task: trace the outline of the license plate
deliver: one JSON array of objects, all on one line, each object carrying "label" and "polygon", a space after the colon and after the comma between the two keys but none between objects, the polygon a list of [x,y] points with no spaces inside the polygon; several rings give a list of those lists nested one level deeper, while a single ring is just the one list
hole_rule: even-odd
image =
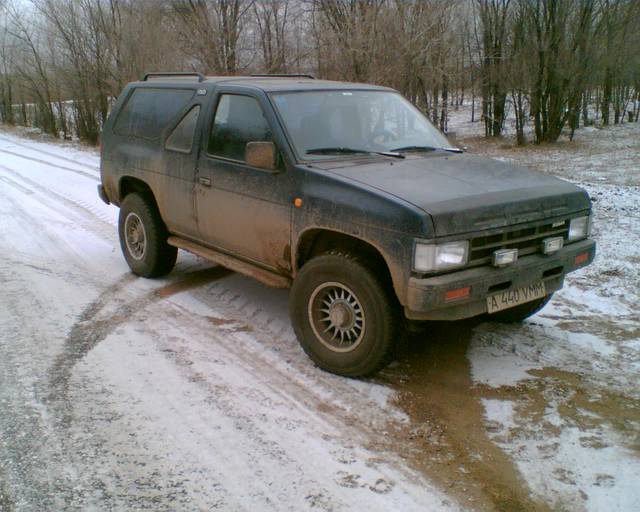
[{"label": "license plate", "polygon": [[538,282],[519,289],[504,291],[487,297],[487,310],[489,314],[513,307],[530,301],[544,297],[546,294],[544,282]]}]

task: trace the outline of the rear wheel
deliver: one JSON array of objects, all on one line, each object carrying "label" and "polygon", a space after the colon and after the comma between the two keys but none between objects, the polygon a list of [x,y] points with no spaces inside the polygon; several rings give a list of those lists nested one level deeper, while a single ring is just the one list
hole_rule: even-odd
[{"label": "rear wheel", "polygon": [[488,320],[504,323],[518,323],[533,315],[539,311],[552,299],[553,292],[545,297],[529,302],[492,314],[488,315]]},{"label": "rear wheel", "polygon": [[177,249],[167,244],[167,231],[154,203],[149,199],[135,193],[131,193],[126,196],[121,205],[119,216],[119,235],[121,248],[126,261],[133,272],[138,275],[149,278],[161,276],[170,272],[175,264],[177,256]]},{"label": "rear wheel", "polygon": [[320,367],[330,372],[349,377],[359,377],[371,374],[381,369],[391,361],[398,331],[398,306],[387,286],[362,262],[352,255],[332,252],[314,258],[303,266],[292,287],[290,298],[290,310],[293,326],[301,346],[312,360]]}]

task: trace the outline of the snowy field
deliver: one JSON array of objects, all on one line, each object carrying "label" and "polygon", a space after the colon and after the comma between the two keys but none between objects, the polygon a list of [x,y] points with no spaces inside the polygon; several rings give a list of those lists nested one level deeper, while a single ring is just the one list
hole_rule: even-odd
[{"label": "snowy field", "polygon": [[273,290],[182,252],[172,274],[153,282],[132,276],[121,255],[116,231],[117,209],[103,204],[96,195],[99,157],[96,151],[0,132],[0,442],[0,511],[63,510],[354,510],[381,511],[493,510],[640,511],[640,124],[577,131],[575,142],[521,149],[472,137],[480,123],[461,130],[470,151],[524,164],[582,185],[593,196],[598,257],[593,265],[570,276],[548,307],[520,327],[473,322],[433,325],[408,337],[399,350],[399,360],[373,380],[355,381],[329,375],[313,367],[298,345],[288,321],[286,291]]}]

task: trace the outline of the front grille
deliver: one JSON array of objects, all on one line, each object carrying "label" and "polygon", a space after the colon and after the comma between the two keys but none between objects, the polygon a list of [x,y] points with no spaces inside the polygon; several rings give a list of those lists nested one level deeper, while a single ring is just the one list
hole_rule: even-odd
[{"label": "front grille", "polygon": [[518,249],[519,257],[542,252],[542,240],[549,237],[562,236],[565,241],[568,235],[569,227],[569,220],[544,223],[539,225],[512,229],[508,229],[500,233],[471,238],[470,247],[469,266],[477,266],[486,264],[491,262],[493,252],[500,249]]}]

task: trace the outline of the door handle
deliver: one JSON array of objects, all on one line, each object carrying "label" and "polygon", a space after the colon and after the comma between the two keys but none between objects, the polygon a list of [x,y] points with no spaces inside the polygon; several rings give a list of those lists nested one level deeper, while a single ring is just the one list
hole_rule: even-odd
[{"label": "door handle", "polygon": [[207,177],[199,177],[198,180],[200,184],[204,186],[209,187],[211,186],[211,179]]}]

